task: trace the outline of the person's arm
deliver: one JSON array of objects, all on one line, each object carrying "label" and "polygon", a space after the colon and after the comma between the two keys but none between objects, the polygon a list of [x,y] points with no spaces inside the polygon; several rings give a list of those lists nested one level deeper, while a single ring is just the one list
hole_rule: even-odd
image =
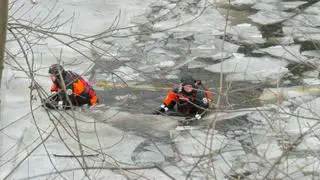
[{"label": "person's arm", "polygon": [[168,92],[164,100],[162,105],[161,105],[159,110],[156,111],[156,114],[159,114],[159,112],[165,113],[168,112],[168,111],[173,109],[176,103],[177,95],[176,91],[175,90],[171,90],[173,91]]},{"label": "person's arm", "polygon": [[55,83],[54,82],[51,86],[50,91],[53,92],[58,92],[59,89]]},{"label": "person's arm", "polygon": [[169,109],[173,109],[176,103],[177,97],[177,93],[173,91],[170,91],[165,98],[163,102],[164,105]]},{"label": "person's arm", "polygon": [[213,100],[213,96],[211,91],[202,84],[201,80],[196,80],[195,85],[196,83],[196,89],[200,89],[200,90],[204,91],[205,97],[207,98],[208,102],[208,108],[212,109],[217,108],[217,107]]},{"label": "person's arm", "polygon": [[58,109],[58,104],[60,100],[59,93],[58,95],[59,89],[55,83],[54,82],[51,86],[50,90],[52,94],[48,97],[47,98],[42,100],[42,106],[46,107],[50,109]]},{"label": "person's arm", "polygon": [[196,104],[204,108],[207,108],[208,106],[208,98],[206,96],[205,92],[200,90],[198,90],[197,93],[196,100]]},{"label": "person's arm", "polygon": [[67,73],[67,76],[64,77],[67,79],[59,79],[59,82],[62,81],[61,85],[61,89],[59,89],[58,93],[61,100],[62,102],[63,100],[63,105],[66,106],[70,105],[70,101],[72,105],[75,105],[74,87],[74,81],[71,81],[70,79],[70,75],[69,77]]},{"label": "person's arm", "polygon": [[197,112],[195,116],[196,119],[199,120],[201,119],[205,112],[205,109],[209,108],[208,107],[208,102],[209,102],[205,94],[206,93],[202,91],[198,91],[197,93],[196,100],[194,103],[198,106],[201,106],[199,107],[195,107],[197,108]]}]

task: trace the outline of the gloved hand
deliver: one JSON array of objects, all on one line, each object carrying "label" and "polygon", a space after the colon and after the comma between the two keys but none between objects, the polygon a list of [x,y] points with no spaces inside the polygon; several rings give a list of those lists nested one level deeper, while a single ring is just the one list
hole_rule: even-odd
[{"label": "gloved hand", "polygon": [[202,100],[202,103],[206,105],[208,104],[208,100],[205,96]]},{"label": "gloved hand", "polygon": [[59,110],[62,110],[63,108],[63,101],[58,101],[58,102],[57,106]]},{"label": "gloved hand", "polygon": [[58,105],[57,101],[49,101],[44,99],[43,101],[42,99],[42,106],[50,109],[58,109]]},{"label": "gloved hand", "polygon": [[169,110],[168,107],[165,106],[167,105],[162,104],[159,111],[163,113],[169,112],[167,111]]},{"label": "gloved hand", "polygon": [[159,114],[168,112],[169,108],[168,110],[168,106],[167,108],[163,103],[160,108],[153,113],[154,114],[159,115]]},{"label": "gloved hand", "polygon": [[73,92],[71,89],[67,89],[66,92],[66,94],[70,96],[71,94],[72,96]]},{"label": "gloved hand", "polygon": [[196,121],[197,120],[199,120],[203,117],[201,115],[197,113],[195,116]]}]

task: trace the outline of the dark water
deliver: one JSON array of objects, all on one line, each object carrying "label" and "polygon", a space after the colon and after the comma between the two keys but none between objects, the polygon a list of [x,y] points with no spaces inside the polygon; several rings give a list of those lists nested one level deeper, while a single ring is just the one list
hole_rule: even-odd
[{"label": "dark water", "polygon": [[[121,108],[126,111],[145,113],[149,114],[153,112],[160,107],[165,96],[169,90],[165,89],[158,88],[155,90],[143,89],[143,85],[142,88],[121,88],[113,87],[107,88],[103,91],[99,90],[96,91],[101,102],[106,104],[110,106],[117,106]],[[261,94],[262,90],[263,84],[254,84],[247,82],[235,82],[226,84],[224,80],[223,89],[223,93],[221,96],[221,106],[231,106],[236,109],[238,108],[242,108],[259,106],[260,102],[256,98]],[[214,100],[216,100],[218,96],[218,92],[220,84],[220,74],[215,74],[205,70],[201,69],[181,69],[181,75],[185,74],[189,74],[197,79],[201,79],[206,88],[212,88],[212,92]],[[170,84],[178,84],[179,79],[174,80],[165,82],[156,79],[152,79],[152,85],[156,87],[170,87]],[[126,96],[120,100],[116,98],[119,96]]]}]

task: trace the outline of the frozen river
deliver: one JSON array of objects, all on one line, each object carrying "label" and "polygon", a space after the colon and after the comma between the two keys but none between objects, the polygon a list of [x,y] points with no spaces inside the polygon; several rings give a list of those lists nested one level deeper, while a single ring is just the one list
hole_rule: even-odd
[{"label": "frozen river", "polygon": [[[155,1],[133,0],[97,0],[93,1],[73,0],[62,1],[40,0],[36,4],[23,0],[13,1],[10,14],[6,64],[1,88],[0,155],[0,179],[187,179],[229,179],[234,178],[257,179],[319,179],[319,173],[317,153],[320,144],[318,139],[319,101],[319,76],[320,54],[318,50],[320,5],[318,1],[234,0],[229,6],[226,1],[178,0]],[[177,118],[150,115],[152,111],[160,104],[167,90],[163,88],[176,85],[181,74],[189,73],[204,81],[207,86],[213,89],[216,98],[220,81],[220,71],[223,76],[222,108],[208,115],[205,121],[187,131],[176,130]],[[73,112],[61,112],[47,111],[40,107],[39,97],[49,92],[50,83],[47,69],[52,63],[63,63],[65,68],[76,71],[94,84],[99,82],[109,86],[95,86],[102,103],[95,109],[85,109]]]}]

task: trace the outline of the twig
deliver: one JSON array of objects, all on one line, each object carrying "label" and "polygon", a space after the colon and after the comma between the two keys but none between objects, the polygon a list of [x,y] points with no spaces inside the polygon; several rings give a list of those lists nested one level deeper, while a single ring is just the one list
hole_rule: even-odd
[{"label": "twig", "polygon": [[100,155],[98,154],[90,154],[76,155],[67,155],[53,154],[53,156],[58,157],[76,157],[74,158],[79,157],[92,157]]}]

